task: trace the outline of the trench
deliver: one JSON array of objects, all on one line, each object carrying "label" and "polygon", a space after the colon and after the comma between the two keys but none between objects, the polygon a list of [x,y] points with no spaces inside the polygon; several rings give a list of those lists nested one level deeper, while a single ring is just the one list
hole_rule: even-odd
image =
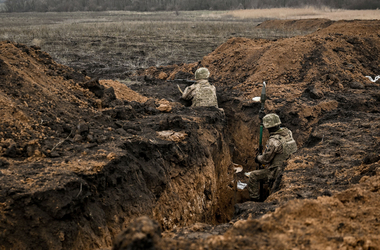
[{"label": "trench", "polygon": [[[190,226],[198,222],[214,225],[227,224],[234,216],[236,205],[247,200],[247,192],[238,192],[236,188],[236,176],[234,170],[234,163],[244,167],[244,172],[253,170],[258,138],[259,125],[258,112],[261,104],[246,102],[231,94],[219,95],[220,107],[224,109],[224,113],[214,108],[184,108],[168,113],[157,113],[138,119],[125,119],[123,127],[129,134],[117,145],[112,145],[123,151],[123,155],[110,161],[98,171],[52,175],[45,182],[44,186],[38,192],[18,194],[14,190],[10,190],[7,200],[0,201],[6,206],[7,225],[0,225],[5,228],[0,244],[6,249],[102,249],[111,247],[114,239],[135,218],[146,215],[157,221],[163,230]],[[28,169],[23,175],[32,174],[38,169],[45,168],[45,172],[55,173],[51,167],[40,164],[18,167]],[[310,139],[307,145],[315,151],[313,141],[322,132],[313,131],[301,139]],[[167,138],[161,134],[166,131],[172,131]],[[367,121],[377,114],[368,115]],[[147,110],[148,103],[140,107]],[[30,237],[31,233],[42,237]],[[15,175],[11,177],[19,176],[14,166]],[[133,106],[134,111],[138,111],[138,106]],[[333,111],[331,119],[337,115]],[[368,148],[379,148],[369,145]],[[293,178],[299,180],[299,175]],[[281,109],[275,111],[281,113]]]},{"label": "trench", "polygon": [[[107,218],[103,223],[105,228],[103,237],[96,238],[108,239],[108,241],[98,242],[92,247],[108,245],[117,234],[136,217],[147,215],[159,223],[164,232],[175,228],[187,227],[197,223],[205,223],[209,225],[218,225],[229,222],[234,216],[236,204],[249,200],[248,190],[236,190],[237,176],[234,166],[239,165],[244,169],[242,173],[254,170],[256,166],[254,162],[258,139],[259,123],[258,112],[261,104],[254,104],[242,101],[235,97],[220,95],[220,106],[224,112],[214,108],[192,108],[188,107],[172,114],[153,116],[145,121],[139,121],[139,125],[151,129],[144,130],[144,136],[130,138],[124,143],[123,147],[128,153],[122,158],[112,162],[105,169],[99,180],[91,180],[93,187],[98,187],[100,179],[104,183],[101,197],[94,199],[103,201],[96,205],[97,209],[102,209]],[[186,138],[182,141],[160,140],[157,136],[157,131],[172,131],[186,134]],[[99,193],[98,189],[91,192]],[[129,126],[138,125],[129,123]],[[104,203],[109,205],[104,208]]]},{"label": "trench", "polygon": [[[155,220],[165,232],[175,229],[180,230],[198,223],[216,226],[228,225],[232,221],[236,220],[237,209],[249,211],[239,218],[247,219],[248,215],[259,216],[274,209],[276,204],[259,204],[254,212],[244,205],[249,198],[247,190],[239,191],[236,187],[237,177],[234,167],[238,165],[243,167],[242,173],[254,170],[256,166],[254,162],[259,134],[259,103],[254,103],[240,99],[241,93],[219,92],[218,100],[223,111],[212,107],[193,108],[189,107],[178,108],[169,113],[154,111],[149,101],[143,104],[129,103],[124,111],[133,113],[120,115],[121,106],[103,113],[104,117],[126,130],[122,139],[109,145],[121,152],[117,158],[107,161],[105,165],[95,171],[69,172],[59,172],[50,165],[39,164],[11,167],[17,177],[17,167],[29,170],[19,170],[25,178],[34,175],[37,170],[43,168],[46,173],[50,173],[44,180],[44,185],[37,191],[32,192],[8,190],[8,199],[0,201],[6,205],[7,225],[1,225],[6,229],[3,234],[1,245],[8,249],[102,249],[111,247],[116,236],[128,226],[133,219],[146,215]],[[327,134],[324,126],[316,126],[315,130],[298,131],[296,140],[307,141],[306,153],[318,146],[322,151],[330,145],[319,145],[318,141],[321,134]],[[315,113],[316,125],[319,119],[322,124],[335,117],[337,111],[332,112],[330,116],[323,114],[326,120],[320,120],[322,116]],[[280,107],[272,111],[283,117],[289,116],[292,109],[285,111]],[[294,171],[287,174],[295,180],[300,181],[301,172]],[[309,183],[310,175],[303,184],[310,190],[315,190],[314,183]],[[312,195],[319,196],[333,188],[321,186],[320,191]],[[291,118],[285,126],[295,131]],[[135,118],[133,112],[146,114]],[[345,118],[353,115],[342,111]],[[216,233],[223,234],[228,226]],[[30,235],[41,235],[38,240]],[[367,148],[379,148],[370,144]],[[346,188],[338,184],[334,188]],[[310,194],[295,194],[303,197]],[[268,135],[264,133],[264,142]],[[333,131],[330,126],[326,129]],[[378,106],[373,105],[375,111]]]},{"label": "trench", "polygon": [[[89,241],[92,248],[98,248],[104,246],[109,246],[113,238],[135,218],[146,215],[158,222],[164,232],[176,228],[187,227],[197,223],[205,223],[209,225],[218,225],[229,222],[233,218],[235,211],[235,204],[249,200],[248,190],[238,191],[236,186],[237,178],[234,167],[237,164],[243,166],[244,172],[253,170],[256,166],[254,162],[258,128],[258,115],[259,106],[248,104],[230,97],[225,100],[221,97],[223,112],[214,108],[187,108],[173,114],[167,114],[163,116],[154,116],[144,123],[144,127],[150,127],[151,131],[146,130],[143,137],[133,137],[124,142],[123,147],[127,153],[124,157],[111,162],[102,170],[104,172],[90,178],[84,177],[91,188],[92,203],[85,202],[90,214],[99,214],[99,210],[105,217],[98,216],[104,229],[100,232],[90,230],[85,233],[93,236],[93,240]],[[156,137],[158,131],[174,131],[187,134],[186,138],[182,141],[160,140]],[[89,228],[94,228],[100,224],[96,223]]]},{"label": "trench", "polygon": [[[247,189],[238,192],[236,185],[237,179],[234,166],[239,165],[244,168],[244,172],[254,170],[256,166],[254,162],[257,147],[259,126],[258,111],[261,105],[244,102],[234,98],[221,96],[220,101],[224,112],[211,108],[187,108],[180,113],[166,117],[166,121],[160,123],[158,130],[170,130],[186,132],[189,136],[184,143],[180,142],[150,143],[145,144],[138,140],[127,145],[127,151],[134,152],[130,159],[126,160],[129,166],[135,165],[142,170],[141,179],[146,181],[147,189],[153,192],[152,218],[160,224],[163,230],[168,230],[178,227],[184,227],[198,222],[216,225],[229,222],[233,218],[235,210],[235,204],[249,200]],[[144,168],[149,165],[155,168]]]},{"label": "trench", "polygon": [[[2,202],[6,205],[5,224],[1,225],[4,229],[0,244],[7,249],[100,249],[112,246],[114,238],[128,226],[133,219],[146,215],[158,222],[164,231],[192,225],[199,222],[211,225],[220,225],[228,222],[233,218],[236,204],[248,199],[247,192],[238,192],[236,186],[237,181],[234,166],[237,164],[243,166],[245,171],[253,170],[258,128],[258,106],[246,103],[235,96],[227,94],[220,96],[220,106],[224,111],[211,107],[194,108],[188,107],[179,108],[167,113],[151,108],[151,103],[130,103],[124,107],[120,106],[104,111],[99,118],[114,126],[116,131],[123,129],[122,139],[96,146],[119,151],[118,156],[105,162],[102,166],[91,170],[67,171],[67,165],[78,160],[75,155],[71,155],[68,161],[56,158],[57,165],[48,162],[34,165],[15,165],[11,170],[21,178],[27,178],[43,167],[45,174],[38,189],[29,191],[20,184],[20,190],[3,190],[9,193]],[[96,156],[99,148],[89,149],[89,157]],[[96,127],[90,127],[91,131],[104,133]],[[61,145],[71,151],[70,143]],[[30,237],[31,233],[42,237]]]}]

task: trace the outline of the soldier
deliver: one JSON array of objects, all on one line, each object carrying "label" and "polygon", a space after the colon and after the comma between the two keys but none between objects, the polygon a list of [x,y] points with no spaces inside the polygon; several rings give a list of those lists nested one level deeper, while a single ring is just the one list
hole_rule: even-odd
[{"label": "soldier", "polygon": [[279,116],[273,113],[263,116],[263,124],[266,129],[268,129],[269,134],[269,138],[267,142],[265,152],[261,155],[257,155],[254,162],[261,164],[264,168],[250,172],[249,175],[248,189],[251,199],[255,201],[262,201],[267,197],[260,197],[260,182],[263,182],[269,185],[269,187],[273,193],[274,189],[273,184],[278,177],[282,174],[284,162],[294,153],[297,151],[297,146],[295,141],[292,136],[292,132],[288,129],[284,127],[280,127],[281,122]]},{"label": "soldier", "polygon": [[217,99],[216,94],[216,90],[215,86],[211,85],[207,80],[210,74],[209,70],[206,68],[198,68],[195,73],[195,79],[197,82],[186,88],[183,93],[181,98],[187,100],[192,100],[192,107],[207,106],[213,106],[218,107]]}]

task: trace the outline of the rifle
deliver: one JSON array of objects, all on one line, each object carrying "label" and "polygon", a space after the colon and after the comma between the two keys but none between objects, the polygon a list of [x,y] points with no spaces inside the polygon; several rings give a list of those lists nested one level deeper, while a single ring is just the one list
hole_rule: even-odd
[{"label": "rifle", "polygon": [[198,81],[193,80],[181,79],[175,79],[173,80],[167,80],[167,82],[171,82],[184,83],[188,85],[191,85],[197,82]]},{"label": "rifle", "polygon": [[[198,81],[193,80],[181,79],[176,79],[172,80],[167,80],[167,82],[175,82],[182,83],[186,83],[188,86],[193,84],[197,82]],[[180,92],[183,94],[183,92],[177,83],[177,86]]]}]

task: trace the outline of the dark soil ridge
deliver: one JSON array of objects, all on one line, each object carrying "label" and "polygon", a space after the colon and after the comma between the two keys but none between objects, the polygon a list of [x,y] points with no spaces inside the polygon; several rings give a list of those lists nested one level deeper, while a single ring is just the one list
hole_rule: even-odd
[{"label": "dark soil ridge", "polygon": [[3,41],[0,45],[1,123],[0,173],[1,201],[1,246],[6,249],[90,249],[111,246],[113,239],[133,218],[146,214],[158,221],[163,229],[192,224],[198,221],[214,224],[228,221],[232,217],[234,200],[233,173],[228,144],[223,132],[226,124],[224,114],[216,108],[189,109],[179,103],[169,106],[169,110],[159,110],[159,101],[151,98],[142,103],[117,99],[114,88],[101,85],[97,79],[90,79],[70,68],[57,64],[37,47],[30,47]]}]

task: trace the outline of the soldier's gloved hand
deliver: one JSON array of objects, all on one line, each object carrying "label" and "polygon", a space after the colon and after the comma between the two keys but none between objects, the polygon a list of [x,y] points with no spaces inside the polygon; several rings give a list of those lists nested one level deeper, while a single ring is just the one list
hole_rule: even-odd
[{"label": "soldier's gloved hand", "polygon": [[255,158],[255,162],[259,164],[261,163],[258,161],[258,156],[259,156],[258,154]]}]

